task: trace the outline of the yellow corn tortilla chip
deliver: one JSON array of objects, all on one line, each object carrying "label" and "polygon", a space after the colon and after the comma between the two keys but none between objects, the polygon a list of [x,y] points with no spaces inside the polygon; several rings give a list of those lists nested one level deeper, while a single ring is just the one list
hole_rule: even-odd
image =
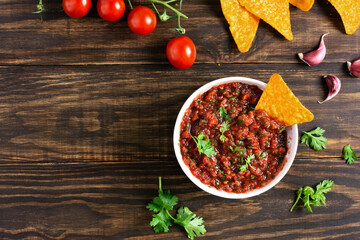
[{"label": "yellow corn tortilla chip", "polygon": [[289,0],[238,0],[240,4],[246,8],[250,12],[258,17],[262,19],[269,24],[285,37],[286,39],[291,40],[293,39],[293,35],[291,29],[290,17],[289,4]]},{"label": "yellow corn tortilla chip", "polygon": [[314,3],[315,0],[290,0],[290,3],[303,11],[309,11],[312,7]]},{"label": "yellow corn tortilla chip", "polygon": [[276,118],[281,121],[287,126],[298,124],[305,122],[309,122],[313,120],[314,116],[309,110],[304,107],[296,96],[292,92],[288,87],[279,74],[273,74],[270,79],[255,108],[256,109],[261,109],[267,112],[269,116]]},{"label": "yellow corn tortilla chip", "polygon": [[356,31],[360,24],[360,0],[329,0],[329,1],[335,8],[341,17],[343,23],[347,34],[352,34]]},{"label": "yellow corn tortilla chip", "polygon": [[229,28],[231,33],[240,52],[246,52],[250,49],[252,42],[255,37],[258,26],[260,19],[248,11],[242,6],[238,2],[238,0],[220,0],[223,13],[226,19],[230,26]]}]

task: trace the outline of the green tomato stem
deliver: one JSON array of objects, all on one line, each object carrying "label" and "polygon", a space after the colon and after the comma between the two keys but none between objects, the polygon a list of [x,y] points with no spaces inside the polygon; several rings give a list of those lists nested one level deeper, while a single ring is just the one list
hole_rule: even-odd
[{"label": "green tomato stem", "polygon": [[129,5],[132,11],[133,7],[132,4],[130,0],[128,0]]},{"label": "green tomato stem", "polygon": [[164,2],[160,0],[147,0],[150,2],[155,4],[159,4],[162,5],[171,10],[179,16],[184,18],[187,19],[188,17],[184,14],[176,9],[170,5],[169,4],[168,2]]}]

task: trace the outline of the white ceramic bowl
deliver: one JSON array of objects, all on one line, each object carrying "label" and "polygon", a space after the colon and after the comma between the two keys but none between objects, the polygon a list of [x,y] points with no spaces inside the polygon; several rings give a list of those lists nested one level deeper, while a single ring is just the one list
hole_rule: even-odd
[{"label": "white ceramic bowl", "polygon": [[209,193],[220,197],[227,198],[236,199],[247,198],[255,196],[267,191],[273,187],[283,178],[290,168],[294,160],[296,153],[298,145],[298,129],[297,124],[286,128],[287,134],[287,145],[288,151],[285,157],[287,161],[286,162],[282,169],[275,178],[266,185],[260,188],[252,190],[246,193],[232,193],[219,190],[210,187],[202,182],[194,176],[186,164],[184,163],[180,149],[180,126],[184,115],[186,111],[189,107],[195,98],[215,86],[227,83],[235,82],[239,82],[250,85],[254,85],[258,87],[264,91],[266,84],[260,81],[248,78],[242,77],[229,77],[225,78],[222,78],[208,83],[201,87],[192,94],[183,105],[177,117],[174,129],[173,137],[173,141],[175,153],[180,166],[189,179],[196,185],[203,190]]}]

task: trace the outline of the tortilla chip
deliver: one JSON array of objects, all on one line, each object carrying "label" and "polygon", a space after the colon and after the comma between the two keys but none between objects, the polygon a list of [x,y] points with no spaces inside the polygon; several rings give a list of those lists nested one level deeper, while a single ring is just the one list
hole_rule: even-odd
[{"label": "tortilla chip", "polygon": [[231,33],[240,52],[246,52],[250,49],[252,42],[255,37],[258,26],[260,19],[251,13],[247,11],[244,7],[239,4],[237,0],[220,0],[223,13],[226,19],[230,26],[229,28]]},{"label": "tortilla chip", "polygon": [[341,17],[342,20],[347,34],[352,34],[356,31],[360,24],[360,0],[329,0],[329,1],[335,8]]},{"label": "tortilla chip", "polygon": [[315,0],[290,0],[290,3],[303,11],[309,11],[312,7],[314,3]]},{"label": "tortilla chip", "polygon": [[298,124],[305,122],[309,122],[313,120],[314,116],[309,110],[304,107],[296,96],[292,92],[288,87],[279,74],[275,74],[271,76],[271,77],[255,108],[256,109],[261,109],[265,111],[272,117],[276,118],[287,126]]},{"label": "tortilla chip", "polygon": [[240,4],[246,8],[250,12],[258,17],[262,19],[269,24],[285,37],[286,39],[291,40],[293,39],[293,35],[291,29],[290,17],[289,4],[289,0],[238,0]]}]

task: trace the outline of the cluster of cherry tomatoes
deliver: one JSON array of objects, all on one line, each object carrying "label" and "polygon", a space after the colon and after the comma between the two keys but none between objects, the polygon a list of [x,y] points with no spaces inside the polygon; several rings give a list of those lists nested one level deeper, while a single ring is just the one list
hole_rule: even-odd
[{"label": "cluster of cherry tomatoes", "polygon": [[[170,40],[167,45],[166,54],[168,59],[173,66],[180,69],[184,69],[192,66],[196,58],[196,48],[193,42],[189,37],[181,36]],[[131,10],[128,16],[127,22],[130,29],[135,33],[141,35],[148,35],[156,28],[157,20],[155,13],[150,8],[143,6],[138,6]],[[97,11],[100,17],[106,21],[113,22],[119,20],[124,15],[125,9],[125,4],[123,0],[97,0]],[[80,18],[86,15],[90,11],[91,5],[91,0],[63,0],[63,9],[67,15],[73,18]]]}]

